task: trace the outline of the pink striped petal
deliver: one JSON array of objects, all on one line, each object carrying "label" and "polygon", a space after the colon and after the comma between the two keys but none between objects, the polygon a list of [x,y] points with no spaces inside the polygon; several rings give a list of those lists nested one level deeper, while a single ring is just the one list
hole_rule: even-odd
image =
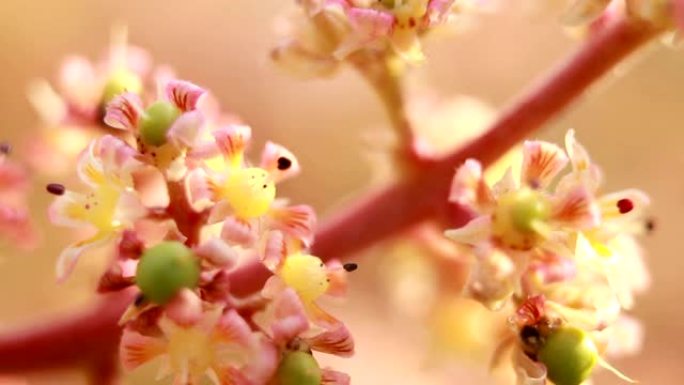
[{"label": "pink striped petal", "polygon": [[236,217],[234,216],[230,216],[224,221],[221,233],[221,238],[230,244],[234,244],[247,247],[253,245],[257,239],[256,229],[254,224]]},{"label": "pink striped petal", "polygon": [[521,184],[537,189],[538,188],[545,189],[559,173],[568,164],[568,158],[562,149],[554,144],[541,141],[525,141],[523,145],[523,159],[521,173]]},{"label": "pink striped petal", "polygon": [[594,227],[600,223],[600,212],[599,207],[594,200],[594,198],[584,186],[579,186],[569,191],[563,192],[559,197],[555,198],[552,204],[552,208],[551,219],[562,226],[571,227],[575,229],[586,229]]},{"label": "pink striped petal", "polygon": [[244,347],[249,347],[252,342],[252,332],[248,323],[239,315],[235,309],[231,309],[220,318],[214,330],[215,337],[221,341],[227,343],[234,343]]},{"label": "pink striped petal", "polygon": [[212,200],[212,189],[206,173],[202,168],[196,168],[189,172],[185,178],[184,185],[187,198],[191,208],[196,212],[201,212],[212,207],[214,204]]},{"label": "pink striped petal", "polygon": [[369,8],[352,7],[348,9],[346,13],[349,21],[351,24],[352,32],[348,38],[340,44],[338,48],[333,54],[336,58],[341,60],[351,53],[384,37],[389,37],[393,29],[395,19],[392,14]]},{"label": "pink striped petal", "polygon": [[467,159],[463,165],[458,168],[452,181],[449,196],[449,201],[466,207],[477,212],[482,208],[495,202],[491,191],[484,180],[482,166],[477,160],[471,159]]},{"label": "pink striped petal", "polygon": [[192,148],[200,138],[205,121],[204,116],[200,111],[190,111],[179,116],[167,132],[167,139],[172,143],[178,147],[183,147]]},{"label": "pink striped petal", "polygon": [[272,302],[273,312],[273,318],[268,326],[270,328],[271,336],[276,343],[283,346],[301,334],[309,330],[309,322],[303,305],[299,297],[293,289],[287,288]]},{"label": "pink striped petal", "polygon": [[188,111],[195,110],[200,99],[206,92],[206,90],[190,82],[181,80],[170,80],[165,87],[165,93],[167,98],[174,103],[177,107],[183,111]]},{"label": "pink striped petal", "polygon": [[115,97],[106,107],[104,122],[111,127],[126,130],[133,130],[137,126],[139,118],[143,112],[143,106],[140,98],[136,93],[125,92]]},{"label": "pink striped petal", "polygon": [[266,170],[270,173],[271,177],[275,183],[290,178],[299,174],[301,170],[299,163],[294,155],[287,149],[279,145],[269,141],[266,144],[262,153],[260,167]]},{"label": "pink striped petal", "polygon": [[307,205],[299,205],[282,208],[274,208],[268,213],[272,220],[272,226],[276,229],[281,230],[289,236],[293,237],[301,241],[307,246],[312,245],[314,234],[314,230],[316,223],[316,217],[313,208]]},{"label": "pink striped petal", "polygon": [[165,353],[167,347],[165,342],[161,339],[145,336],[127,328],[123,332],[120,345],[119,352],[121,359],[121,363],[126,370],[130,371],[144,364]]},{"label": "pink striped petal", "polygon": [[351,381],[350,377],[348,374],[330,369],[325,367],[322,371],[321,385],[350,385]]},{"label": "pink striped petal", "polygon": [[122,290],[135,284],[135,276],[137,264],[137,261],[129,259],[128,260],[119,259],[115,260],[101,277],[98,283],[98,287],[97,289],[98,293],[102,293]]},{"label": "pink striped petal", "polygon": [[339,322],[334,327],[312,338],[308,339],[308,342],[313,350],[340,356],[345,357],[351,357],[354,353],[354,342],[351,334],[345,325]]},{"label": "pink striped petal", "polygon": [[213,134],[216,144],[221,152],[226,158],[231,159],[242,156],[251,139],[251,130],[250,126],[233,124],[214,131]]}]

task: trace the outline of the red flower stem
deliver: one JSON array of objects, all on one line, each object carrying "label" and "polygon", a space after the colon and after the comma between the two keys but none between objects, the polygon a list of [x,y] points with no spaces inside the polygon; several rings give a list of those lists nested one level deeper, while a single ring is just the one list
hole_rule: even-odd
[{"label": "red flower stem", "polygon": [[[447,200],[451,179],[456,168],[468,158],[475,158],[487,166],[516,144],[541,127],[582,95],[585,90],[633,51],[653,38],[660,32],[645,22],[623,18],[618,18],[607,24],[604,29],[593,34],[578,51],[512,102],[482,136],[449,155],[431,162],[424,161],[417,166],[421,169],[389,186],[367,194],[326,220],[316,234],[313,253],[324,259],[345,258],[418,222],[432,218],[448,220],[453,227],[465,223],[469,217],[463,210],[448,204]],[[245,294],[259,290],[263,283],[262,278],[268,276],[264,268],[254,262],[233,273],[233,290],[237,293]]]},{"label": "red flower stem", "polygon": [[[421,221],[434,217],[463,223],[468,217],[463,211],[449,206],[446,201],[451,177],[455,168],[469,157],[477,158],[487,166],[508,149],[540,127],[564,109],[594,82],[630,53],[656,35],[658,31],[641,22],[619,19],[594,35],[567,61],[513,102],[483,136],[450,155],[430,163],[422,163],[420,172],[410,174],[404,179],[384,188],[370,193],[326,221],[318,231],[313,252],[327,259],[346,257],[374,243],[391,236]],[[117,322],[124,309],[131,302],[130,292],[106,296],[101,302],[84,312],[45,324],[7,332],[0,336],[0,372],[12,372],[83,364],[91,365],[99,363],[93,358],[115,353],[121,331]],[[237,293],[247,294],[259,290],[269,274],[260,264],[248,264],[232,274],[232,288]],[[183,215],[172,210],[171,215],[176,221],[182,222]],[[194,236],[194,231],[191,225],[184,234]]]}]

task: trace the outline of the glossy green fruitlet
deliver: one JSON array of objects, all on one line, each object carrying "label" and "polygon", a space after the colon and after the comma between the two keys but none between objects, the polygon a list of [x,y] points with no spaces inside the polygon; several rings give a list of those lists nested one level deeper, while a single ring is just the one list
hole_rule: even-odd
[{"label": "glossy green fruitlet", "polygon": [[180,115],[181,111],[173,104],[167,101],[157,101],[147,108],[140,118],[138,125],[141,139],[145,144],[155,146],[163,145],[166,141],[166,135],[169,129]]},{"label": "glossy green fruitlet", "polygon": [[313,356],[305,352],[297,351],[295,352],[289,352],[285,354],[279,366],[277,374],[280,385],[320,385],[322,377],[321,369]]},{"label": "glossy green fruitlet", "polygon": [[586,331],[573,327],[563,327],[549,334],[544,345],[540,350],[538,354],[538,358],[546,367],[548,371],[547,378],[552,381],[555,385],[579,385],[589,377],[598,360],[598,352],[594,343]]},{"label": "glossy green fruitlet", "polygon": [[158,304],[163,304],[169,301],[181,288],[192,288],[196,286],[199,279],[200,271],[197,259],[191,250],[180,242],[162,242],[146,250],[143,254],[137,267],[136,282],[146,299]]}]

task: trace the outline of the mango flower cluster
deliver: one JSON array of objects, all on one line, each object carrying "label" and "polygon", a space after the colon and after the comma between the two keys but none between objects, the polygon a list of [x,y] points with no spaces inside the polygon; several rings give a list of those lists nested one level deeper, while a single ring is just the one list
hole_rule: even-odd
[{"label": "mango flower cluster", "polygon": [[35,168],[43,173],[51,175],[65,174],[72,169],[74,160],[91,139],[111,130],[102,120],[105,112],[105,106],[118,94],[125,91],[139,93],[154,83],[155,79],[172,76],[170,69],[164,67],[154,68],[149,53],[140,47],[128,45],[125,27],[113,28],[110,45],[103,56],[94,61],[82,55],[71,55],[64,59],[60,67],[56,81],[52,84],[43,78],[32,82],[28,89],[29,100],[41,119],[41,133],[38,140],[33,140],[27,144],[29,152],[40,155],[28,159]]},{"label": "mango flower cluster", "polygon": [[354,55],[361,54],[386,55],[397,55],[407,62],[414,64],[422,62],[424,58],[420,41],[422,35],[447,22],[453,15],[472,12],[489,2],[481,0],[297,0],[303,12],[300,18],[292,21],[287,40],[272,52],[274,60],[287,69],[299,75],[309,77],[329,75],[335,71],[343,61]]},{"label": "mango flower cluster", "polygon": [[0,236],[3,241],[22,248],[30,248],[34,246],[36,242],[36,233],[31,221],[27,205],[26,198],[29,186],[29,178],[25,169],[16,163],[8,159],[11,151],[11,146],[6,143],[0,143]]},{"label": "mango flower cluster", "polygon": [[[267,142],[258,163],[250,162],[245,155],[251,140],[251,128],[217,112],[213,101],[204,88],[183,80],[169,79],[158,86],[156,94],[126,89],[111,98],[104,111],[104,123],[119,131],[117,136],[106,135],[92,141],[78,159],[77,173],[84,186],[72,189],[56,183],[48,185],[48,191],[57,196],[49,211],[51,222],[88,231],[91,235],[67,247],[58,258],[57,275],[61,282],[72,273],[80,257],[96,246],[108,244],[116,251],[97,288],[101,292],[117,291],[135,287],[139,294],[119,321],[124,331],[119,349],[123,365],[128,371],[155,359],[162,361],[158,378],[172,377],[175,384],[197,384],[207,378],[216,384],[283,384],[348,384],[348,375],[320,367],[312,351],[350,357],[355,347],[347,326],[320,307],[321,297],[345,295],[347,273],[356,267],[329,260],[328,264],[307,252],[313,241],[315,214],[308,205],[290,205],[277,197],[275,185],[298,174],[300,166],[293,154],[279,144]],[[273,274],[259,294],[239,298],[231,293],[231,275],[238,265],[260,259]]]},{"label": "mango flower cluster", "polygon": [[640,330],[637,322],[622,313],[633,306],[635,295],[648,287],[649,280],[635,236],[651,225],[643,216],[650,199],[642,191],[631,189],[605,194],[601,192],[602,174],[570,129],[565,138],[565,151],[556,145],[541,141],[526,141],[523,146],[523,160],[518,174],[509,168],[499,182],[490,187],[484,180],[482,166],[475,160],[468,160],[456,171],[449,200],[470,210],[475,217],[465,226],[447,231],[446,235],[457,242],[470,247],[474,258],[466,290],[468,295],[494,310],[515,308],[510,318],[511,337],[503,341],[500,352],[512,347],[514,365],[521,385],[544,384],[547,379],[558,385],[578,385],[588,379],[597,363],[612,370],[603,357],[607,354],[615,355],[631,353],[638,349]]}]

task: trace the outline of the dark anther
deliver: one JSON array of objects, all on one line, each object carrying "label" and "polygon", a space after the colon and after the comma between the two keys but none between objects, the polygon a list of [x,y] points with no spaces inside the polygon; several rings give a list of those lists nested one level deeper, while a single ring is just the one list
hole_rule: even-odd
[{"label": "dark anther", "polygon": [[347,263],[343,265],[344,270],[345,270],[348,272],[352,272],[358,269],[358,265],[355,263]]},{"label": "dark anther", "polygon": [[634,206],[634,203],[629,199],[623,198],[625,199],[620,199],[617,203],[617,207],[620,213],[620,214],[624,214],[628,213],[633,210]]},{"label": "dark anther", "polygon": [[655,219],[651,218],[649,219],[647,219],[645,223],[645,227],[646,231],[650,233],[654,231],[656,226]]},{"label": "dark anther", "polygon": [[289,159],[285,157],[279,157],[277,160],[277,168],[280,170],[286,170],[290,168],[292,164],[292,161]]},{"label": "dark anther", "polygon": [[267,184],[265,184],[261,186],[263,187],[261,188],[266,189],[268,187]]},{"label": "dark anther", "polygon": [[0,153],[7,155],[8,154],[11,152],[12,148],[11,144],[10,144],[6,142],[2,142],[1,144],[0,142]]},{"label": "dark anther", "polygon": [[47,193],[48,192],[54,195],[60,196],[64,194],[65,190],[65,186],[61,184],[55,183],[51,183],[46,186]]},{"label": "dark anther", "polygon": [[143,294],[141,293],[137,295],[134,302],[134,306],[139,307],[144,303],[145,303],[146,300]]}]

